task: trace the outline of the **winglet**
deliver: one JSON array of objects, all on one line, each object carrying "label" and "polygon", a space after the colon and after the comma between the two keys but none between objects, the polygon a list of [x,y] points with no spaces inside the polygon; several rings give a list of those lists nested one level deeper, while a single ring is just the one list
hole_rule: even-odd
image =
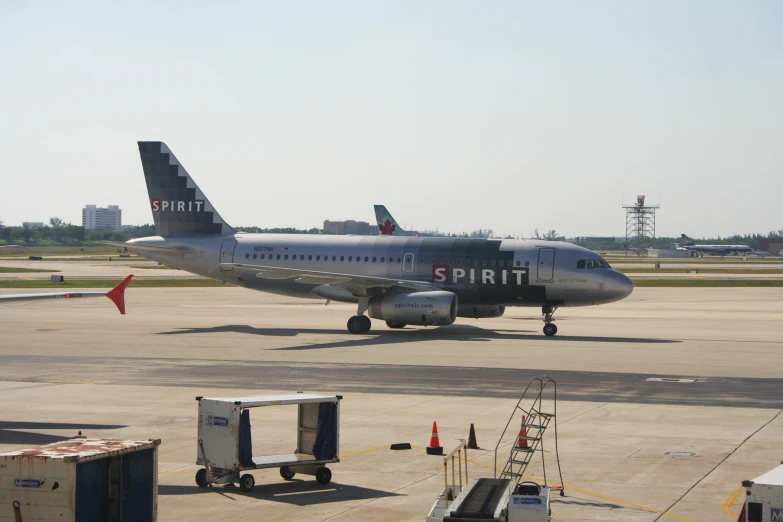
[{"label": "winglet", "polygon": [[117,307],[120,313],[124,315],[126,312],[125,308],[124,293],[126,288],[130,282],[133,277],[132,273],[105,295],[112,300]]}]

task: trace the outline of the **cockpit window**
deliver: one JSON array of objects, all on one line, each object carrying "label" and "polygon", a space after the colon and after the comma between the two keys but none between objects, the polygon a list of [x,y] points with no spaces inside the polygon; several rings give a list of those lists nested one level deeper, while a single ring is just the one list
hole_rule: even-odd
[{"label": "cockpit window", "polygon": [[590,259],[588,260],[579,260],[577,264],[577,269],[585,268],[589,269],[604,268],[612,268],[605,260],[601,259]]}]

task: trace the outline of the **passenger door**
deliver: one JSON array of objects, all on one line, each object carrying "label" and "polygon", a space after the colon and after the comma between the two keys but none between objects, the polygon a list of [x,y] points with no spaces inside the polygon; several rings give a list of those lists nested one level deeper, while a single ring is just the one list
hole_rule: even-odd
[{"label": "passenger door", "polygon": [[229,266],[224,266],[223,263],[233,263],[233,255],[237,242],[236,240],[226,240],[222,243],[220,256],[221,270],[224,271],[233,271],[233,267]]},{"label": "passenger door", "polygon": [[538,256],[537,277],[538,281],[553,281],[554,265],[554,261],[556,249],[552,248],[540,248]]},{"label": "passenger door", "polygon": [[404,257],[403,264],[403,271],[406,272],[411,272],[413,271],[414,263],[414,254],[410,253],[406,253]]}]

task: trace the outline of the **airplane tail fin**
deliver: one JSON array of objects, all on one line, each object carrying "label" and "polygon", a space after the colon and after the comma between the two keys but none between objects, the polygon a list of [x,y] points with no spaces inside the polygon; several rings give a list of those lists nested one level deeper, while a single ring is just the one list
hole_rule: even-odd
[{"label": "airplane tail fin", "polygon": [[189,235],[224,235],[237,232],[224,221],[165,143],[161,142],[138,142],[139,150],[147,187],[157,235],[164,236]]},{"label": "airplane tail fin", "polygon": [[681,237],[685,246],[689,246],[694,244],[693,240],[690,238],[685,234],[681,234]]},{"label": "airplane tail fin", "polygon": [[402,236],[406,235],[404,230],[400,227],[396,221],[391,215],[384,205],[374,205],[375,213],[380,235],[389,235]]},{"label": "airplane tail fin", "polygon": [[125,290],[132,279],[133,275],[131,274],[122,281],[111,290],[106,293],[106,297],[108,297],[117,307],[120,313],[124,315],[126,312],[125,307],[124,294]]}]

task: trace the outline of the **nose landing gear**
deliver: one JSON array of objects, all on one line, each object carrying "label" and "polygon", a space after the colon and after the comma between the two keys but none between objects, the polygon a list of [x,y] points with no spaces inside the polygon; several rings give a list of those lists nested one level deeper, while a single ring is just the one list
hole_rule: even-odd
[{"label": "nose landing gear", "polygon": [[550,305],[544,305],[542,308],[542,313],[544,316],[543,320],[545,324],[543,331],[545,335],[550,337],[556,335],[557,331],[557,328],[555,324],[553,324],[554,319],[553,316],[557,308],[556,306]]}]

